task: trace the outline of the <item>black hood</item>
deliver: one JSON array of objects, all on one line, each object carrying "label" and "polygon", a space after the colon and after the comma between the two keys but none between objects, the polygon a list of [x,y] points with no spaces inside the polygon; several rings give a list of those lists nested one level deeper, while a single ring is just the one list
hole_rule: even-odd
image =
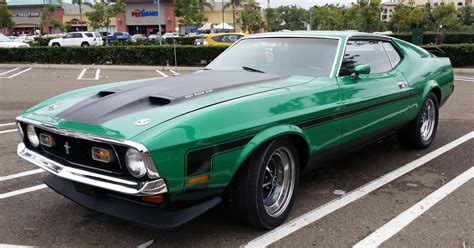
[{"label": "black hood", "polygon": [[284,79],[287,77],[263,73],[245,72],[202,71],[202,72],[173,77],[149,79],[123,86],[112,88],[98,92],[94,95],[83,100],[56,115],[60,118],[71,121],[93,124],[99,124],[120,116],[148,109],[166,105],[173,104],[221,91],[243,86]]}]

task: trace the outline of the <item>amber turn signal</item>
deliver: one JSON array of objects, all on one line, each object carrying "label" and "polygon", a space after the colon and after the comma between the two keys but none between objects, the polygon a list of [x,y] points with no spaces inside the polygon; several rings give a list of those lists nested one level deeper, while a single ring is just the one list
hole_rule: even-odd
[{"label": "amber turn signal", "polygon": [[53,139],[50,135],[42,133],[41,132],[39,136],[40,138],[40,144],[48,147],[52,147],[54,143],[53,140]]},{"label": "amber turn signal", "polygon": [[100,148],[94,147],[92,149],[92,158],[97,161],[108,163],[110,160],[110,154],[108,150]]},{"label": "amber turn signal", "polygon": [[209,180],[209,175],[203,175],[195,177],[194,177],[187,179],[187,185],[192,185],[201,183],[206,182],[210,181]]},{"label": "amber turn signal", "polygon": [[154,203],[162,203],[163,201],[163,195],[153,195],[149,196],[144,196],[142,197],[143,201]]}]

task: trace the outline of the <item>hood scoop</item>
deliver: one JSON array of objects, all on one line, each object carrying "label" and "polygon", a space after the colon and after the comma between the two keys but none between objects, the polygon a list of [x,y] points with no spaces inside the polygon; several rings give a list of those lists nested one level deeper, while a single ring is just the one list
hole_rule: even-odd
[{"label": "hood scoop", "polygon": [[113,91],[103,90],[105,91],[101,91],[95,95],[96,98],[100,98],[105,97],[109,95],[111,95],[117,92]]},{"label": "hood scoop", "polygon": [[166,98],[161,96],[153,95],[154,96],[150,96],[147,98],[148,102],[150,105],[161,106],[167,105],[171,103],[171,99]]}]

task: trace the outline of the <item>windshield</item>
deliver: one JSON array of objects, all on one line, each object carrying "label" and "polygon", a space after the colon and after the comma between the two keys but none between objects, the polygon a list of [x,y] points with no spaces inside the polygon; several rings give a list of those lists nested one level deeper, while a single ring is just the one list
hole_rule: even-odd
[{"label": "windshield", "polygon": [[2,34],[0,34],[0,42],[10,42],[11,40],[9,38]]},{"label": "windshield", "polygon": [[242,70],[263,73],[267,73],[289,75],[322,76],[330,76],[333,66],[337,51],[338,43],[338,39],[316,38],[256,38],[242,40],[209,65],[206,69],[228,71],[237,71]]}]

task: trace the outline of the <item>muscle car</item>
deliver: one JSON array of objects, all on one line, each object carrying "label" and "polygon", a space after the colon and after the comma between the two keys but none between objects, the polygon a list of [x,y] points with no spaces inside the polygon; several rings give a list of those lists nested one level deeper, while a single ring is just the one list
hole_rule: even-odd
[{"label": "muscle car", "polygon": [[77,90],[51,98],[27,110],[16,119],[22,140],[17,149],[18,156],[50,172],[43,181],[52,189],[84,207],[150,228],[167,229],[176,227],[202,214],[222,202],[227,202],[235,216],[245,223],[264,229],[272,229],[284,222],[293,204],[300,174],[311,159],[329,154],[338,155],[395,133],[401,144],[420,149],[428,147],[434,139],[438,124],[438,110],[454,90],[452,67],[448,58],[437,57],[423,49],[407,42],[386,36],[354,32],[302,32],[297,31],[250,35],[236,42],[202,70],[191,74],[173,77],[148,79],[101,85]]}]

